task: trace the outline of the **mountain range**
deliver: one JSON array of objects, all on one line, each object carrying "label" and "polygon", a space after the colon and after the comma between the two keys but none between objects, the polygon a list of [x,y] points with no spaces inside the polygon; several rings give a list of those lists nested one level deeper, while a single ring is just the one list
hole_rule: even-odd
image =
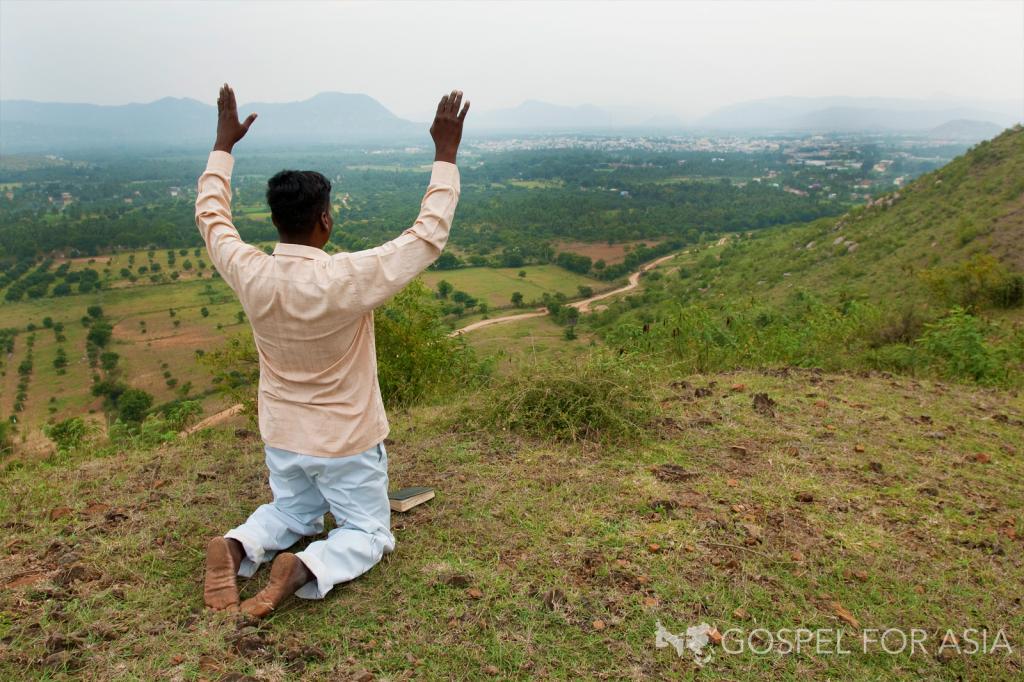
[{"label": "mountain range", "polygon": [[[812,98],[786,97],[745,102],[722,108],[688,126],[671,113],[623,108],[603,108],[591,105],[568,106],[530,100],[511,108],[474,112],[470,135],[486,135],[588,132],[681,133],[686,131],[839,132],[862,131],[913,132],[966,141],[983,140],[1024,118],[1019,105],[1013,103],[842,97]],[[191,98],[165,98],[145,104],[106,105],[0,100],[0,153],[63,153],[76,150],[115,148],[197,148],[210,144],[215,108]],[[279,103],[257,102],[240,106],[240,112],[259,112],[258,132],[250,143],[254,148],[285,145],[350,144],[404,145],[426,143],[427,122],[412,122],[397,116],[369,95],[325,92],[303,101]]]}]

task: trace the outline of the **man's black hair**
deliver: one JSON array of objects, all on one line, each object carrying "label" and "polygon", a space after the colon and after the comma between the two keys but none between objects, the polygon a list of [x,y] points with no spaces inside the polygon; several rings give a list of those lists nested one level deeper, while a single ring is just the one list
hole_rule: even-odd
[{"label": "man's black hair", "polygon": [[312,171],[283,170],[271,177],[267,185],[266,199],[270,207],[273,220],[282,235],[293,238],[305,236],[310,233],[322,213],[329,210],[331,186],[330,181],[320,173]]}]

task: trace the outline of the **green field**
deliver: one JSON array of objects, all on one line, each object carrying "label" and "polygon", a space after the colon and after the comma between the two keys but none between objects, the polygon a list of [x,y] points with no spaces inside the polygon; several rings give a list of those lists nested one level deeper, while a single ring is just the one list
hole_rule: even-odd
[{"label": "green field", "polygon": [[[106,350],[120,354],[119,366],[127,384],[151,392],[157,404],[178,397],[178,389],[188,381],[193,385],[193,394],[211,388],[209,371],[195,360],[195,351],[216,349],[230,335],[247,332],[247,325],[238,323],[236,313],[242,309],[226,285],[217,279],[104,290],[91,294],[33,300],[0,306],[5,326],[23,329],[16,339],[14,353],[0,362],[0,412],[11,415],[18,378],[17,367],[27,357],[27,338],[34,332],[33,365],[24,412],[18,414],[22,433],[30,440],[39,434],[34,432],[49,419],[60,419],[100,410],[100,402],[90,394],[92,371],[85,354],[87,328],[81,321],[89,305],[100,305],[113,328],[113,336]],[[58,346],[63,346],[68,357],[66,373],[61,376],[53,365]],[[65,341],[58,344],[54,330],[42,327],[45,316],[64,325]],[[168,378],[177,380],[176,387],[167,386]],[[203,318],[200,310],[207,307],[209,315]],[[30,323],[36,327],[35,332],[26,331]]]},{"label": "green field", "polygon": [[[17,414],[27,450],[47,449],[48,445],[40,430],[46,423],[86,413],[102,413],[102,402],[90,393],[93,372],[86,355],[87,327],[81,322],[89,305],[100,305],[113,327],[113,336],[107,349],[120,355],[119,365],[125,382],[153,394],[156,405],[182,396],[179,389],[190,381],[193,396],[213,388],[208,368],[196,361],[196,350],[216,350],[233,334],[248,333],[248,325],[236,319],[241,306],[222,279],[207,279],[213,272],[209,265],[201,279],[195,264],[207,256],[196,257],[192,248],[183,256],[175,249],[178,268],[187,257],[194,265],[192,272],[175,282],[153,284],[145,273],[133,284],[118,277],[119,268],[128,266],[129,253],[72,260],[72,270],[90,267],[102,273],[108,268],[112,274],[105,289],[86,294],[28,300],[0,305],[4,327],[20,328],[11,357],[0,359],[0,413],[12,414],[18,380],[17,366],[28,356],[29,325],[36,326],[32,371],[23,412]],[[509,306],[512,292],[520,291],[528,303],[546,293],[560,293],[576,298],[580,286],[590,286],[597,292],[610,285],[552,266],[529,266],[511,269],[473,268],[452,271],[424,273],[425,282],[434,289],[441,278],[496,307]],[[546,319],[475,331],[472,342],[488,353],[501,350],[508,336],[534,335],[522,348],[539,348],[570,352],[583,341],[564,342],[561,329]],[[164,274],[170,271],[166,249],[155,250],[151,262],[146,250],[134,251],[134,269],[143,264],[160,263]],[[43,327],[45,317],[64,325],[65,341],[58,343],[53,329]],[[63,348],[69,360],[63,375],[52,365],[59,346]],[[459,327],[477,316],[456,322]],[[521,269],[527,273],[524,279],[517,275]],[[209,311],[205,318],[201,313],[203,306]],[[176,380],[176,385],[168,386],[168,379]]]},{"label": "green field", "polygon": [[[470,268],[442,271],[428,271],[422,276],[427,285],[436,290],[438,281],[447,280],[455,287],[485,301],[492,307],[510,306],[510,298],[515,291],[521,292],[526,303],[541,299],[544,293],[561,293],[571,298],[579,296],[578,287],[589,286],[596,292],[609,288],[609,283],[576,274],[553,265],[531,265],[518,268]],[[526,271],[526,277],[517,276],[520,271]]]}]

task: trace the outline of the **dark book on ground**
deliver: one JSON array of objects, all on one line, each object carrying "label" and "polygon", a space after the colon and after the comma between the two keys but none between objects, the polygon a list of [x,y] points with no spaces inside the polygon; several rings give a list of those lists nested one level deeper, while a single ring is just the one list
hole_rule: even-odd
[{"label": "dark book on ground", "polygon": [[404,512],[435,497],[434,489],[427,487],[410,487],[389,493],[390,507],[392,511],[400,512]]}]

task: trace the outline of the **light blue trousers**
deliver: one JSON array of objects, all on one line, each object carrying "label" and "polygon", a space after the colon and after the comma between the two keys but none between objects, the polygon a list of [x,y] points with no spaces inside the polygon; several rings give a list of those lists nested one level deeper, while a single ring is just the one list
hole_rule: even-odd
[{"label": "light blue trousers", "polygon": [[396,542],[390,530],[390,508],[388,494],[387,454],[383,443],[357,455],[334,458],[308,456],[266,446],[265,451],[273,502],[261,506],[241,525],[227,533],[224,537],[236,539],[243,545],[246,555],[239,568],[239,576],[251,577],[262,563],[270,561],[278,551],[288,548],[304,536],[313,536],[324,532],[324,513],[330,511],[337,524],[325,540],[315,541],[297,555],[316,578],[296,591],[296,596],[309,599],[323,598],[336,584],[351,580],[367,571],[379,562],[384,553],[393,551]]}]

